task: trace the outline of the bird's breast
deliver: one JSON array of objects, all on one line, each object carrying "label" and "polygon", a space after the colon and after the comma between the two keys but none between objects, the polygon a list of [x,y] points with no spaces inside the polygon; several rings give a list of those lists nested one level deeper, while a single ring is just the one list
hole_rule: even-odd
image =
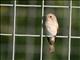
[{"label": "bird's breast", "polygon": [[50,21],[46,21],[45,25],[46,27],[47,32],[51,35],[56,35],[57,34],[58,24],[57,22]]}]

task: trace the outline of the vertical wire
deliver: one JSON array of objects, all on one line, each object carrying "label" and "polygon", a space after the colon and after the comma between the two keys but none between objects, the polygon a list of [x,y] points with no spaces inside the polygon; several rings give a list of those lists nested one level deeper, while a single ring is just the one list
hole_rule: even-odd
[{"label": "vertical wire", "polygon": [[[43,18],[42,18],[41,27],[41,47],[40,56],[40,60],[42,60],[43,56],[42,58],[43,52]],[[44,16],[44,0],[42,2],[42,17]]]},{"label": "vertical wire", "polygon": [[69,47],[68,50],[69,48],[68,53],[68,60],[70,60],[71,48],[71,29],[72,17],[72,0],[70,0],[70,5],[69,9],[70,13],[70,16],[69,21],[70,19],[69,26]]},{"label": "vertical wire", "polygon": [[13,16],[14,14],[13,19],[13,35],[12,33],[13,39],[13,47],[12,56],[12,60],[15,60],[15,34],[16,22],[16,0],[15,0],[13,6],[14,9],[13,14],[14,12]]}]

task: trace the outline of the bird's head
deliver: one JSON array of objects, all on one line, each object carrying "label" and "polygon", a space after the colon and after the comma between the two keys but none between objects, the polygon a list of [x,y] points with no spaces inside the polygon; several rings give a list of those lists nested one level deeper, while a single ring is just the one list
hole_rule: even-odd
[{"label": "bird's head", "polygon": [[56,18],[54,14],[50,13],[48,14],[47,14],[46,18],[49,20],[54,20]]}]

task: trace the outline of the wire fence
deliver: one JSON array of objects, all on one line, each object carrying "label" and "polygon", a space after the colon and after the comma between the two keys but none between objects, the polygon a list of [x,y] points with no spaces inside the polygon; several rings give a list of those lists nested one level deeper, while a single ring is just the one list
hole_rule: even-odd
[{"label": "wire fence", "polygon": [[[69,14],[70,12],[69,17],[70,15],[69,20],[69,35],[67,36],[55,36],[58,38],[68,38],[69,42],[67,43],[69,43],[68,50],[68,60],[72,59],[71,58],[70,56],[71,54],[71,40],[72,38],[79,39],[80,39],[80,36],[72,36],[71,33],[72,17],[72,9],[74,8],[75,9],[79,9],[80,7],[80,6],[72,6],[72,0],[70,1],[70,5],[68,6],[60,6],[46,5],[44,3],[45,1],[44,0],[42,1],[42,5],[22,5],[16,4],[16,0],[14,2],[14,4],[0,4],[0,6],[11,6],[9,7],[13,6],[14,8],[14,12],[13,10],[14,14],[13,22],[14,20],[13,25],[13,34],[10,34],[0,33],[1,36],[12,36],[13,38],[13,46],[12,44],[13,47],[12,60],[15,60],[15,38],[16,36],[20,36],[23,37],[21,36],[25,37],[23,36],[30,37],[40,37],[41,41],[40,54],[40,60],[43,60],[43,38],[46,37],[43,33],[43,25],[42,27],[43,23],[43,18],[41,21],[41,34],[39,35],[23,34],[17,34],[15,33],[16,27],[16,8],[19,7],[41,7],[42,11],[42,18],[44,15],[44,9],[45,7],[50,8],[68,8],[69,10]],[[50,37],[49,35],[48,37]]]},{"label": "wire fence", "polygon": [[[20,7],[41,7],[41,5],[22,5],[18,4],[15,6]],[[44,7],[48,7],[59,8],[69,8],[69,6],[58,6],[48,5],[44,5]],[[0,4],[0,6],[13,6],[13,4]],[[80,6],[72,6],[72,8],[80,8]]]}]

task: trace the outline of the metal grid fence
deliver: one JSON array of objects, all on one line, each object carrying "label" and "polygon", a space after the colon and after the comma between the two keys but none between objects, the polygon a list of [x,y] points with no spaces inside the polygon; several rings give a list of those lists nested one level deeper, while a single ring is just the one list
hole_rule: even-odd
[{"label": "metal grid fence", "polygon": [[[68,60],[70,60],[71,46],[71,38],[75,38],[80,39],[80,36],[72,36],[71,33],[72,17],[72,10],[73,8],[78,9],[80,8],[80,6],[72,6],[72,0],[70,1],[70,5],[68,6],[58,6],[48,5],[44,5],[45,0],[44,2],[44,0],[42,1],[42,5],[22,5],[16,4],[16,0],[14,2],[14,4],[0,4],[0,6],[13,6],[14,8],[14,16],[13,20],[14,18],[13,26],[14,24],[13,29],[13,34],[10,34],[0,33],[1,36],[12,36],[13,38],[13,47],[12,60],[16,60],[14,59],[15,57],[15,37],[17,36],[21,36],[34,37],[41,37],[41,48],[40,52],[41,50],[40,55],[40,60],[42,60],[43,56],[42,52],[43,54],[43,37],[45,37],[45,35],[43,35],[43,28],[42,23],[43,25],[43,19],[42,19],[41,28],[41,35],[36,35],[22,34],[17,34],[15,33],[16,27],[16,7],[42,7],[42,17],[44,16],[44,8],[46,7],[50,8],[48,7],[55,8],[68,8],[69,10],[69,14],[70,12],[69,17],[70,15],[69,20],[69,35],[67,36],[55,36],[58,38],[68,38],[69,40],[69,44],[68,48],[69,46],[68,51]],[[49,35],[48,37],[50,37]]]}]

